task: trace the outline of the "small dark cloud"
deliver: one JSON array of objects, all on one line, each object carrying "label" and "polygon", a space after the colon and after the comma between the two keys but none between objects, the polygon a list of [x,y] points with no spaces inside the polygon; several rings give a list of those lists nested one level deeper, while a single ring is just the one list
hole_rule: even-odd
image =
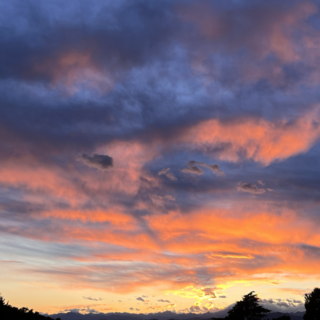
[{"label": "small dark cloud", "polygon": [[195,160],[192,160],[188,162],[188,168],[186,168],[182,169],[182,172],[195,174],[202,175],[203,173],[203,171],[199,166],[210,169],[212,172],[218,175],[222,175],[225,173],[220,169],[218,164],[214,164],[208,165],[206,163],[194,161]]},{"label": "small dark cloud", "polygon": [[143,298],[148,298],[148,296],[146,295],[142,295]]},{"label": "small dark cloud", "polygon": [[102,301],[102,299],[100,298],[93,298],[89,296],[87,297],[83,296],[83,298],[88,300],[95,301]]},{"label": "small dark cloud", "polygon": [[143,302],[145,302],[145,300],[141,297],[137,297],[139,298],[135,299]]},{"label": "small dark cloud", "polygon": [[227,296],[225,295],[220,295],[219,298],[227,298]]},{"label": "small dark cloud", "polygon": [[134,308],[130,308],[130,310],[134,310]]},{"label": "small dark cloud", "polygon": [[265,193],[265,189],[261,188],[259,188],[255,185],[251,183],[245,183],[239,182],[238,187],[237,186],[238,191],[249,192],[247,193],[257,194],[261,194]]},{"label": "small dark cloud", "polygon": [[191,166],[197,165],[200,166],[210,169],[214,173],[219,175],[223,175],[224,173],[220,168],[218,164],[214,164],[208,165],[207,164],[203,162],[199,162],[192,160],[188,162],[188,165]]},{"label": "small dark cloud", "polygon": [[103,170],[113,167],[113,158],[107,155],[103,155],[95,154],[91,157],[85,154],[84,154],[77,156],[77,161],[78,161],[90,167],[97,168],[95,169]]},{"label": "small dark cloud", "polygon": [[165,300],[162,299],[158,300],[158,302],[171,303],[169,300]]}]

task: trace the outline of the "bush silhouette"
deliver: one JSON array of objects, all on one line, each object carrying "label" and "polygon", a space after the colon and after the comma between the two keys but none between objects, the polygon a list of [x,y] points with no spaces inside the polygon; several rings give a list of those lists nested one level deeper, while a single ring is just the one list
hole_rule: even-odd
[{"label": "bush silhouette", "polygon": [[232,320],[259,320],[263,318],[270,310],[267,309],[260,305],[259,304],[259,299],[256,294],[255,295],[253,291],[243,297],[242,301],[238,301],[234,307],[228,312],[229,316],[225,319]]},{"label": "bush silhouette", "polygon": [[[39,313],[24,307],[20,308],[21,309],[12,306],[5,302],[5,300],[1,295],[0,297],[0,316],[1,320],[14,320],[12,319],[23,320],[53,320],[52,318],[45,316],[39,314]],[[59,318],[55,320],[62,320]]]},{"label": "bush silhouette", "polygon": [[315,288],[311,293],[307,294],[305,294],[305,307],[306,311],[303,319],[306,320],[320,320],[320,290],[319,288]]}]

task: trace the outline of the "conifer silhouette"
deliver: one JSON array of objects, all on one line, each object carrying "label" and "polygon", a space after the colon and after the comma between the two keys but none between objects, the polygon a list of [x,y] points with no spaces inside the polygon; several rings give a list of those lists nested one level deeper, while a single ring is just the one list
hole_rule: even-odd
[{"label": "conifer silhouette", "polygon": [[237,302],[235,306],[228,312],[229,316],[225,319],[232,320],[259,320],[263,318],[270,310],[267,309],[260,305],[259,304],[259,299],[256,294],[255,295],[253,291],[248,294],[244,296],[242,300]]},{"label": "conifer silhouette", "polygon": [[306,311],[303,319],[306,320],[320,320],[320,288],[314,288],[314,289],[311,293],[307,294],[305,294],[305,307]]}]

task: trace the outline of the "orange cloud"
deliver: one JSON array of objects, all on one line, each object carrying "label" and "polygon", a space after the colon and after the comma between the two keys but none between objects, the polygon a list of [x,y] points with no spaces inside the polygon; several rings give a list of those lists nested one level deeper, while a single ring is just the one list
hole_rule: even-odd
[{"label": "orange cloud", "polygon": [[303,116],[292,123],[284,121],[275,123],[262,119],[247,118],[223,122],[217,119],[212,119],[204,121],[190,128],[180,139],[181,142],[192,144],[195,147],[204,152],[210,152],[210,149],[216,146],[223,146],[222,151],[217,155],[220,159],[230,161],[238,161],[240,158],[240,154],[244,154],[245,158],[260,162],[265,165],[267,165],[276,160],[283,160],[297,154],[307,152],[315,143],[320,136],[320,125],[317,123],[319,107],[316,107],[314,111]]},{"label": "orange cloud", "polygon": [[244,255],[228,254],[211,254],[213,255],[209,255],[206,257],[211,258],[218,257],[223,258],[240,259],[254,259],[254,256],[250,255]]}]

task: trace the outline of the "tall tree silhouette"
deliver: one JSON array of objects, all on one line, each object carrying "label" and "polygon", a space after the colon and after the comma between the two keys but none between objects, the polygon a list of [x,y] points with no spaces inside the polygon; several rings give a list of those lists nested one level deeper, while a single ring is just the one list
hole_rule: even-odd
[{"label": "tall tree silhouette", "polygon": [[227,319],[234,320],[259,320],[263,318],[270,310],[267,309],[260,305],[259,304],[259,299],[256,294],[255,295],[253,291],[248,294],[244,296],[242,300],[237,302],[235,306],[227,313],[229,314],[227,318]]},{"label": "tall tree silhouette", "polygon": [[305,294],[305,307],[306,311],[304,316],[304,320],[320,320],[320,289],[318,288],[314,288],[314,289],[311,293],[307,294]]}]

